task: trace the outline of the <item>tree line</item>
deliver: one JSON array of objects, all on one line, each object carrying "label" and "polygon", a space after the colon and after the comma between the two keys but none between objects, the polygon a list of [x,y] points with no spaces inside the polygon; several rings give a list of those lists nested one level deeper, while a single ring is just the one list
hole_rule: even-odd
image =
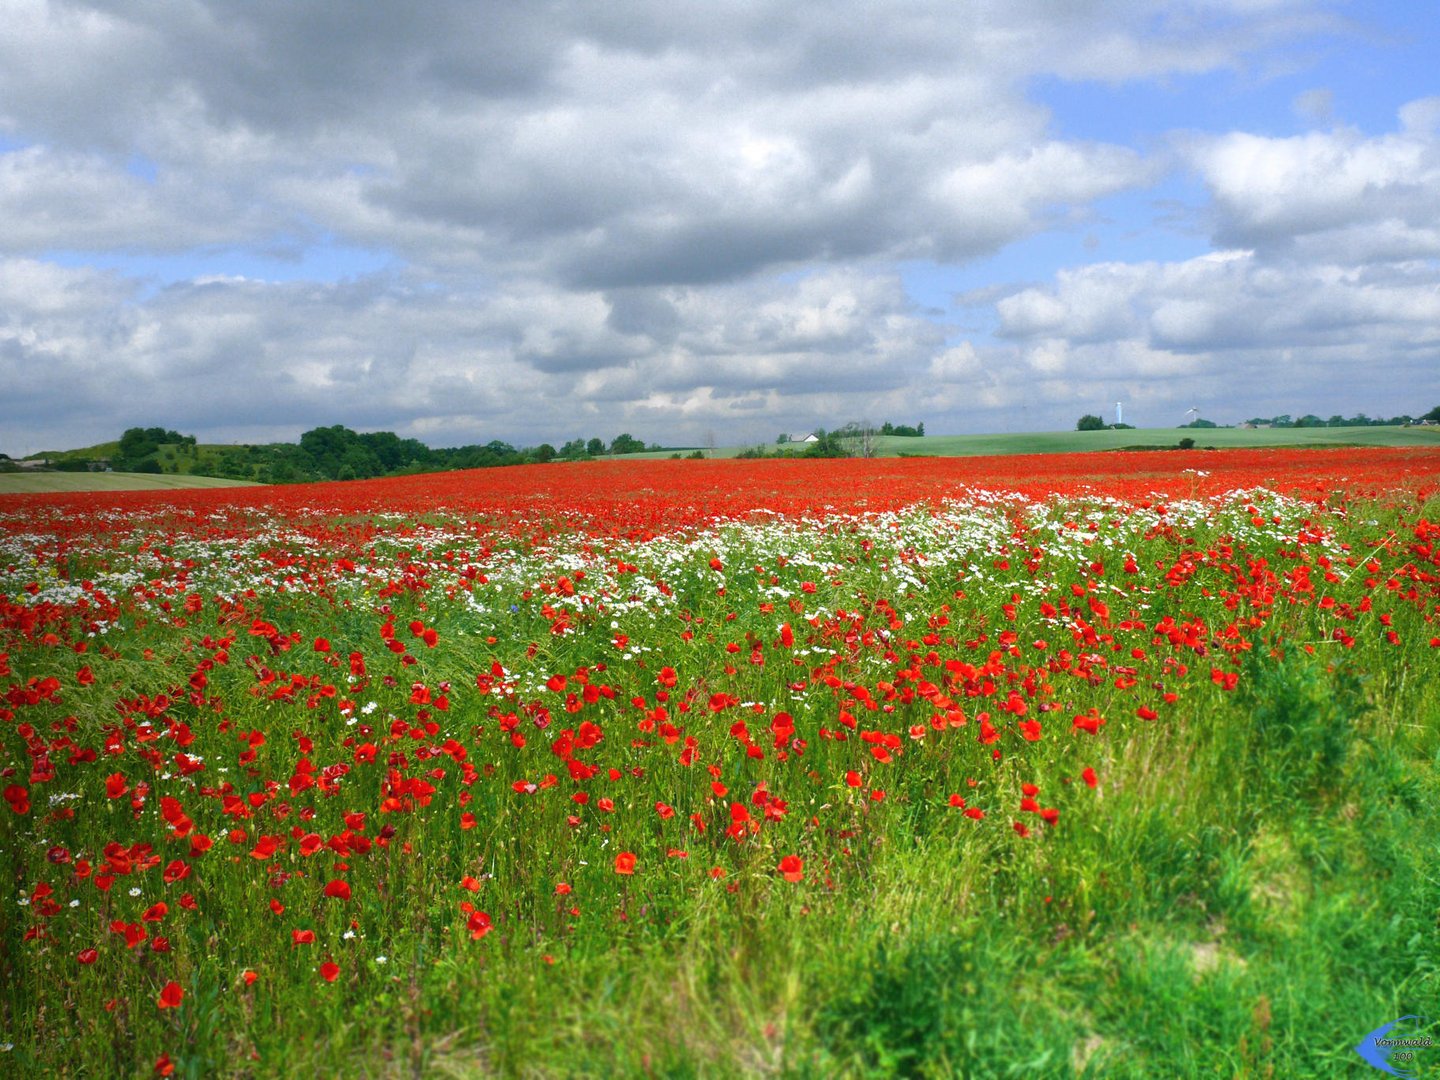
[{"label": "tree line", "polygon": [[107,465],[114,471],[149,473],[196,474],[273,483],[363,479],[439,471],[588,458],[661,449],[624,432],[607,443],[598,437],[572,439],[558,449],[549,443],[520,448],[501,440],[449,448],[432,448],[414,438],[403,438],[389,431],[359,433],[341,424],[304,431],[297,443],[278,443],[199,446],[195,437],[159,427],[126,429],[109,461],[70,453],[52,461],[53,468],[77,471]]},{"label": "tree line", "polygon": [[1421,422],[1440,423],[1440,405],[1419,417],[1404,415],[1387,418],[1372,418],[1363,413],[1358,413],[1348,419],[1336,413],[1325,420],[1313,414],[1306,414],[1297,418],[1288,413],[1270,417],[1254,417],[1243,422],[1249,425],[1258,427],[1289,428],[1353,427],[1362,426],[1403,426]]}]

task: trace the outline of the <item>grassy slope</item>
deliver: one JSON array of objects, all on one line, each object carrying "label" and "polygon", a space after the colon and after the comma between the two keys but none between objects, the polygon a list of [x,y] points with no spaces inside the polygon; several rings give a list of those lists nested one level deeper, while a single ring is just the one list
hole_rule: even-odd
[{"label": "grassy slope", "polygon": [[27,472],[0,474],[0,494],[178,489],[206,487],[254,486],[251,482],[201,476],[125,473],[118,472],[102,473]]}]

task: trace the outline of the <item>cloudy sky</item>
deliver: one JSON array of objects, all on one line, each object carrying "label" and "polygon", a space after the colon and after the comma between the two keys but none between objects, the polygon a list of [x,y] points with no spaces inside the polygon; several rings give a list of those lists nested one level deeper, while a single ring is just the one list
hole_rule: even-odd
[{"label": "cloudy sky", "polygon": [[627,432],[665,445],[748,442],[859,418],[925,423],[929,434],[1071,428],[1080,412],[1114,412],[1142,427],[1180,424],[1191,407],[1219,423],[1278,413],[1420,413],[1440,402],[1440,19],[1435,4],[1317,0],[704,0],[426,0],[0,0],[0,449],[13,455],[103,442],[129,426],[162,425],[215,442],[291,439],[319,424],[394,431],[439,446],[502,439],[524,445]]}]

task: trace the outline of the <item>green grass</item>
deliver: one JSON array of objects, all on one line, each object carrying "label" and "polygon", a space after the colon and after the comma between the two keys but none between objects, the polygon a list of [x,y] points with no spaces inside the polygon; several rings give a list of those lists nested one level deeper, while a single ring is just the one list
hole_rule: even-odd
[{"label": "green grass", "polygon": [[0,473],[0,494],[150,490],[163,490],[241,486],[255,486],[252,482],[201,476],[110,472],[69,473],[65,472],[18,472],[14,473]]}]

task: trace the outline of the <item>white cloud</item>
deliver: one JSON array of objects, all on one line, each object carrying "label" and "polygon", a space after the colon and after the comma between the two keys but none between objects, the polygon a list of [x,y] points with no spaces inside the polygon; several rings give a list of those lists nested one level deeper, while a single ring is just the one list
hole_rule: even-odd
[{"label": "white cloud", "polygon": [[[1436,225],[1440,218],[1440,135],[1434,130],[1440,113],[1440,98],[1411,102],[1402,109],[1400,131],[1370,138],[1351,128],[1282,138],[1266,137],[1240,132],[1192,141],[1185,151],[1214,197],[1218,242],[1301,257],[1363,262],[1372,260],[1440,256]],[[1363,230],[1379,230],[1373,241],[1366,241]]]},{"label": "white cloud", "polygon": [[[1288,138],[1236,130],[1136,146],[1072,137],[1034,96],[1037,78],[1159,85],[1197,73],[1274,74],[1308,35],[1339,30],[1328,4],[1299,0],[1045,0],[966,5],[910,0],[883,13],[857,2],[475,4],[467,0],[334,6],[278,0],[10,0],[0,51],[0,412],[7,434],[50,445],[96,441],[132,423],[162,423],[209,437],[289,437],[324,422],[395,430],[443,442],[554,439],[630,428],[646,439],[695,442],[711,426],[747,439],[858,416],[929,421],[929,430],[1071,423],[1072,394],[1154,393],[1162,381],[1185,395],[1224,383],[1228,364],[1245,364],[1240,382],[1288,348],[1315,349],[1315,372],[1346,349],[1356,362],[1410,371],[1433,352],[1435,258],[1440,252],[1436,98],[1405,104],[1392,134],[1337,129]],[[1220,258],[1171,262],[1110,262],[1026,275],[1040,283],[997,287],[982,313],[998,327],[1000,345],[937,322],[910,302],[893,268],[899,259],[952,264],[993,254],[1029,237],[1103,225],[1103,200],[1152,186],[1182,162],[1205,182]],[[265,261],[359,248],[392,268],[366,277],[335,267],[320,280],[266,281]],[[57,256],[124,267],[136,256],[171,262],[168,274],[60,268]],[[1315,118],[1325,103],[1318,90],[1295,104]]]}]

